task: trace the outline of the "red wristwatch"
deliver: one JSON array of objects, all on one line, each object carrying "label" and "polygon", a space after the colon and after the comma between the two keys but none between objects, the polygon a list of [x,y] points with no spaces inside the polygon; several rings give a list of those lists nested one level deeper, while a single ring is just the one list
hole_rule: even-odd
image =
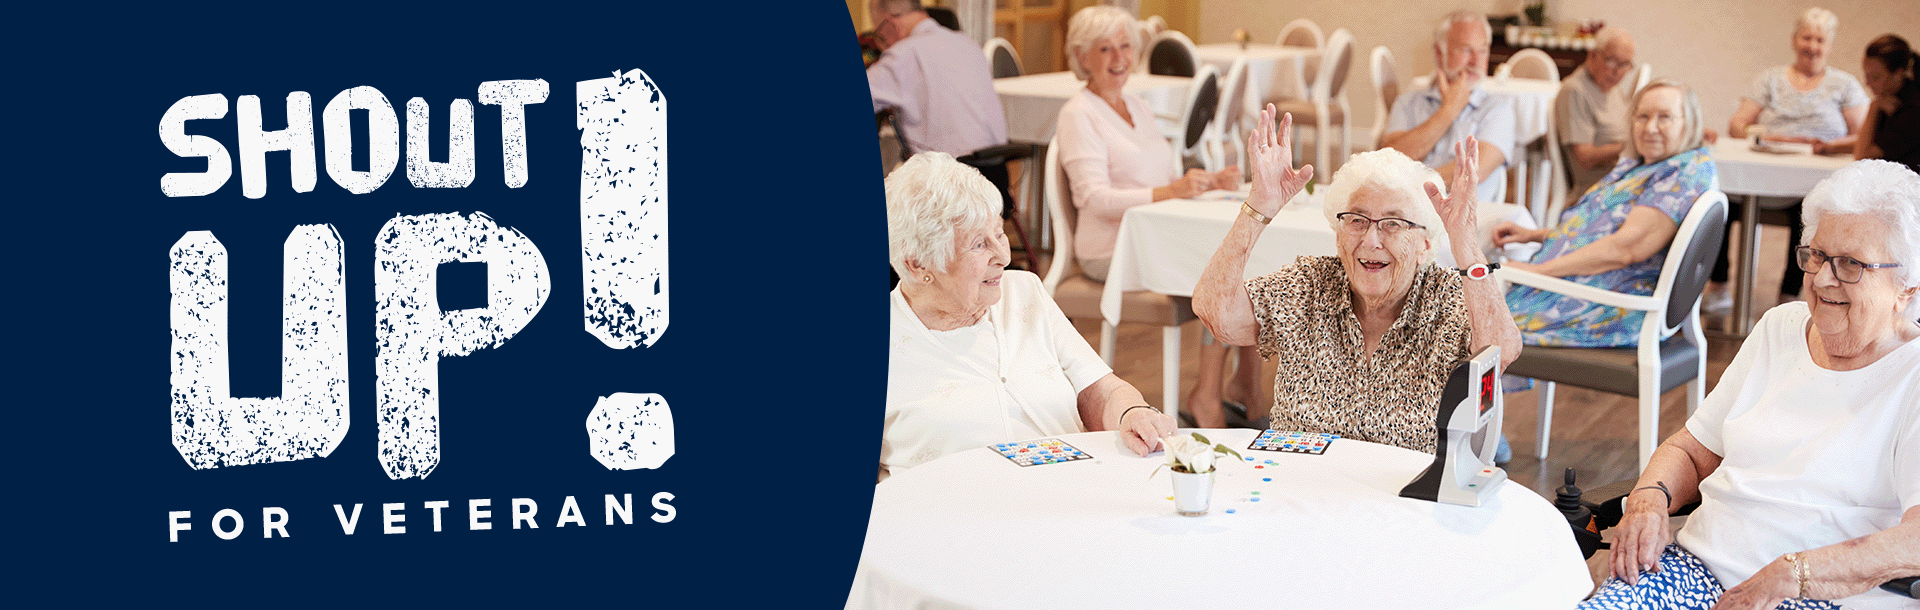
[{"label": "red wristwatch", "polygon": [[1489,264],[1475,264],[1463,269],[1457,270],[1461,275],[1469,279],[1479,280],[1488,278],[1491,274],[1492,270],[1500,268],[1500,263],[1493,263]]}]

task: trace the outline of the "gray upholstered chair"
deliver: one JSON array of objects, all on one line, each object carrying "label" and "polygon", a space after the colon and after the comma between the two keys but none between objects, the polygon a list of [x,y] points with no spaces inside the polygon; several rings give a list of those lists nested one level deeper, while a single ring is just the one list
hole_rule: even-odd
[{"label": "gray upholstered chair", "polygon": [[[1069,184],[1061,166],[1059,147],[1050,141],[1044,167],[1045,201],[1054,232],[1054,255],[1042,284],[1069,319],[1101,319],[1100,355],[1109,366],[1113,365],[1116,339],[1114,326],[1103,318],[1100,306],[1105,284],[1090,279],[1082,273],[1073,250],[1077,215],[1072,207]],[[1163,380],[1161,409],[1169,416],[1178,418],[1181,325],[1196,318],[1189,297],[1176,297],[1145,291],[1125,292],[1121,312],[1121,321],[1163,325]]]},{"label": "gray upholstered chair", "polygon": [[1722,248],[1727,207],[1726,195],[1711,189],[1697,199],[1679,227],[1652,295],[1640,296],[1609,291],[1561,279],[1518,270],[1501,270],[1500,277],[1507,281],[1612,306],[1647,312],[1637,347],[1602,348],[1526,347],[1505,372],[1539,380],[1538,452],[1543,461],[1547,455],[1555,383],[1561,383],[1639,398],[1638,467],[1643,471],[1658,442],[1660,394],[1685,383],[1688,414],[1697,408],[1704,394],[1706,348],[1699,321],[1698,302],[1717,252]]}]

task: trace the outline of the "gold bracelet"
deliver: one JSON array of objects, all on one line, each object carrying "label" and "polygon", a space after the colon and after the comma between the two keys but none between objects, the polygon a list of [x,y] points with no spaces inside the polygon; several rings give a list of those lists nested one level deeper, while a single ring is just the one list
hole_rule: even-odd
[{"label": "gold bracelet", "polygon": [[1785,554],[1784,559],[1788,561],[1795,574],[1799,589],[1798,599],[1808,599],[1807,591],[1810,584],[1810,570],[1801,560],[1799,553],[1795,552]]},{"label": "gold bracelet", "polygon": [[1242,208],[1243,213],[1251,218],[1264,225],[1269,224],[1273,218],[1269,216],[1262,214],[1250,206],[1251,205],[1243,201]]}]

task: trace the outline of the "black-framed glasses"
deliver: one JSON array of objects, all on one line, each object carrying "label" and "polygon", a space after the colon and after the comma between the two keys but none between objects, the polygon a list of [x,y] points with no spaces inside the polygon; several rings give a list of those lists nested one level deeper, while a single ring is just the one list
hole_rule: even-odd
[{"label": "black-framed glasses", "polygon": [[1386,235],[1395,235],[1410,229],[1422,229],[1424,226],[1402,218],[1392,217],[1374,219],[1361,214],[1350,212],[1343,212],[1335,215],[1336,220],[1343,231],[1350,234],[1363,235],[1371,228],[1377,225],[1382,233]]},{"label": "black-framed glasses", "polygon": [[1837,280],[1846,283],[1858,283],[1862,278],[1865,271],[1870,269],[1893,268],[1903,266],[1897,263],[1866,263],[1847,256],[1831,256],[1822,251],[1806,246],[1800,246],[1794,249],[1799,268],[1808,274],[1817,274],[1822,265],[1830,265]]}]

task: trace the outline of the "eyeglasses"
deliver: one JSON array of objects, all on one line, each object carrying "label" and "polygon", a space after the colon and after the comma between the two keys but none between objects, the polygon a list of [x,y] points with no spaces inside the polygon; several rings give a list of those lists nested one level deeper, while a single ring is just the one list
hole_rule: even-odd
[{"label": "eyeglasses", "polygon": [[1622,59],[1615,57],[1602,55],[1598,57],[1608,68],[1618,71],[1623,71],[1633,67],[1634,63],[1633,59]]},{"label": "eyeglasses", "polygon": [[1363,235],[1371,228],[1377,225],[1382,233],[1389,236],[1398,234],[1410,229],[1424,229],[1424,226],[1405,219],[1394,217],[1375,219],[1353,212],[1343,212],[1335,215],[1335,218],[1344,232],[1356,235]]},{"label": "eyeglasses", "polygon": [[1831,256],[1819,250],[1806,246],[1794,248],[1798,265],[1806,273],[1817,274],[1823,264],[1830,264],[1836,279],[1845,283],[1857,283],[1862,280],[1864,270],[1899,267],[1899,263],[1865,263],[1847,256]]}]

